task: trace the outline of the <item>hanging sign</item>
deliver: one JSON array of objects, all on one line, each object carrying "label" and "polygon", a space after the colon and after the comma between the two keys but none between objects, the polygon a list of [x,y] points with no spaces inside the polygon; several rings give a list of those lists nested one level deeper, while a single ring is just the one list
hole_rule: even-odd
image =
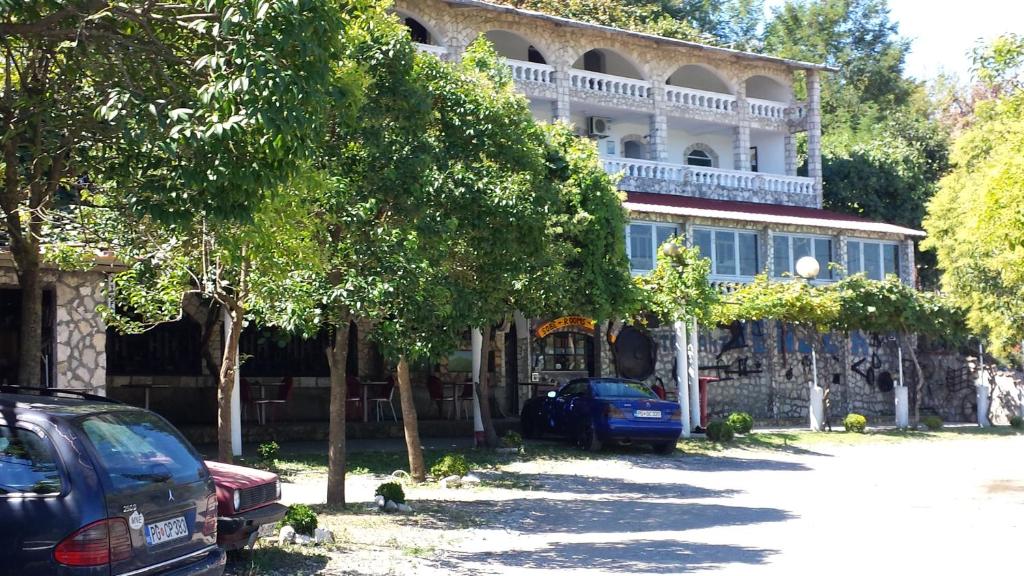
[{"label": "hanging sign", "polygon": [[592,319],[581,316],[564,316],[550,321],[543,324],[536,329],[536,336],[541,339],[553,332],[561,331],[567,328],[576,328],[588,331],[593,331],[596,322]]}]

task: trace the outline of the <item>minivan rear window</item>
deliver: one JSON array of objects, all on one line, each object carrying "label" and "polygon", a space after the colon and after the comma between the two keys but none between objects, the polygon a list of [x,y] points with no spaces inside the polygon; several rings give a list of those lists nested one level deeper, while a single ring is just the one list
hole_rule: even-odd
[{"label": "minivan rear window", "polygon": [[185,439],[172,427],[163,420],[147,412],[126,411],[100,414],[85,417],[79,422],[84,434],[95,450],[101,465],[115,489],[132,488],[173,480],[177,483],[189,483],[203,479],[203,464],[195,455]]},{"label": "minivan rear window", "polygon": [[25,428],[0,425],[0,498],[13,496],[57,494],[62,490],[62,483],[53,446],[49,439],[41,432],[32,431]]}]

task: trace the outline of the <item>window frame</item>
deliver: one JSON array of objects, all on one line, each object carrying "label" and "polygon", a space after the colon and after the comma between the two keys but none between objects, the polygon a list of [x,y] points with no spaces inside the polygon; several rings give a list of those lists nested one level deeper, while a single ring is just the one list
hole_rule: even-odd
[{"label": "window frame", "polygon": [[[733,228],[706,226],[692,226],[689,242],[691,246],[697,246],[696,239],[696,232],[701,231],[711,232],[711,254],[700,254],[711,260],[711,269],[710,280],[715,281],[738,281],[745,282],[752,281],[756,275],[762,271],[764,264],[761,260],[761,240],[759,231],[740,228]],[[717,249],[716,234],[721,232],[733,234],[733,245],[736,274],[722,274],[717,271]],[[754,236],[755,272],[751,275],[740,274],[741,263],[739,234],[748,234]]]},{"label": "window frame", "polygon": [[[836,245],[834,236],[818,234],[792,233],[772,233],[773,254],[771,278],[776,279],[784,279],[783,272],[789,272],[791,276],[796,276],[793,244],[795,238],[810,239],[811,256],[817,259],[820,265],[821,260],[816,253],[816,240],[827,240],[829,244],[829,253],[826,259],[826,265],[821,267],[819,274],[812,282],[819,283],[830,283],[837,280],[836,275],[828,265],[836,262],[833,257]],[[788,255],[787,253],[788,270],[781,272],[776,269],[775,264],[776,255],[775,242],[778,237],[787,237]]]},{"label": "window frame", "polygon": [[[674,230],[668,238],[677,237],[681,234],[681,228],[680,224],[672,222],[660,222],[645,220],[628,220],[626,227],[626,249],[631,271],[635,275],[639,275],[646,274],[652,271],[657,264],[657,251],[660,246],[657,242],[658,237],[657,232],[657,227],[673,228]],[[650,227],[652,248],[652,266],[648,269],[638,268],[634,267],[632,248],[632,225],[645,225]]]},{"label": "window frame", "polygon": [[[865,238],[850,237],[846,239],[847,247],[847,260],[844,264],[847,269],[847,275],[852,275],[860,273],[865,273],[865,277],[875,280],[883,280],[887,274],[885,267],[885,246],[893,246],[896,252],[896,256],[892,273],[898,278],[902,279],[900,267],[900,255],[902,248],[899,241],[884,240]],[[879,258],[879,264],[881,268],[881,278],[875,279],[867,275],[864,264],[864,259],[865,245],[870,245],[877,246]],[[854,270],[850,269],[850,243],[857,243],[859,246],[858,258],[859,270]]]}]

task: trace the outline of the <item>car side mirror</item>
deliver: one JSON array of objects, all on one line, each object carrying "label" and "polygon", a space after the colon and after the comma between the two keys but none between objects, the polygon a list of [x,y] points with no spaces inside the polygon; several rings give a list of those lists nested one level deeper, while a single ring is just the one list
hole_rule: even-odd
[{"label": "car side mirror", "polygon": [[547,397],[550,398],[555,398],[556,396],[556,392],[554,391],[550,391],[547,393]]}]

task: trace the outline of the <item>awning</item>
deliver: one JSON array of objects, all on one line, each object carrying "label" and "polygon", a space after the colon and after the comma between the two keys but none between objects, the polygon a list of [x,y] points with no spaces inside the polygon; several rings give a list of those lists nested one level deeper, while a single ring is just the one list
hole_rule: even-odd
[{"label": "awning", "polygon": [[856,216],[814,208],[747,202],[716,200],[676,195],[629,192],[624,206],[632,212],[662,214],[759,223],[792,225],[919,237],[927,236],[924,231],[870,220]]}]

